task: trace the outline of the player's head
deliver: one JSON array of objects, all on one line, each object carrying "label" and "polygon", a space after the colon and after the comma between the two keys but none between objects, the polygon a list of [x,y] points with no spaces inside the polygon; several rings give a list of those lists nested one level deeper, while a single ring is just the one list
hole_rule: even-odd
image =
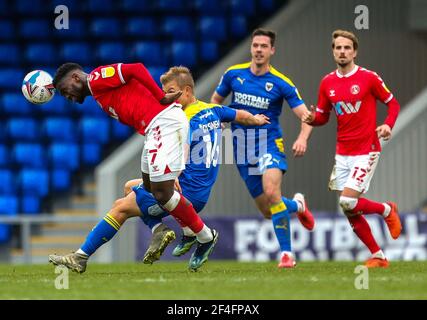
[{"label": "player's head", "polygon": [[182,95],[179,97],[178,102],[184,107],[193,102],[194,98],[194,86],[195,88],[194,80],[189,69],[183,66],[173,66],[165,73],[160,77],[163,89],[167,93],[171,93],[179,91],[182,91]]},{"label": "player's head", "polygon": [[56,90],[63,96],[69,100],[73,102],[83,103],[86,96],[90,94],[87,82],[87,76],[84,72],[82,67],[78,64],[69,62],[62,65],[58,68],[55,75],[53,80],[53,84]]},{"label": "player's head", "polygon": [[335,30],[332,34],[332,47],[334,59],[339,66],[344,67],[349,64],[353,63],[357,55],[358,45],[358,40],[354,33],[349,31],[341,30]]},{"label": "player's head", "polygon": [[275,54],[275,49],[274,45],[275,45],[276,34],[274,31],[260,28],[254,30],[252,34],[251,50],[252,62],[259,66],[265,65],[270,63],[271,56]]}]

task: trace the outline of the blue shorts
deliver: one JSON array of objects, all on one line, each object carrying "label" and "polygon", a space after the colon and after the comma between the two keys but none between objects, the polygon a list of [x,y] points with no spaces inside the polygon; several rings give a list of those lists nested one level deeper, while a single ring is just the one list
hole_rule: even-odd
[{"label": "blue shorts", "polygon": [[[136,195],[136,199],[139,209],[141,210],[142,216],[147,216],[147,215],[160,218],[163,218],[169,215],[169,213],[162,209],[157,202],[154,197],[150,192],[146,191],[142,183],[141,184],[132,188]],[[200,212],[204,207],[207,203],[195,199],[189,195],[183,187],[183,194],[192,204],[196,212]]]},{"label": "blue shorts", "polygon": [[243,165],[237,165],[240,175],[244,181],[248,190],[253,198],[257,197],[263,193],[262,178],[263,173],[268,169],[275,168],[281,169],[284,174],[287,171],[288,167],[286,159],[286,155],[278,150],[268,150],[271,152],[265,154],[259,159],[258,163],[253,165],[249,164]]}]

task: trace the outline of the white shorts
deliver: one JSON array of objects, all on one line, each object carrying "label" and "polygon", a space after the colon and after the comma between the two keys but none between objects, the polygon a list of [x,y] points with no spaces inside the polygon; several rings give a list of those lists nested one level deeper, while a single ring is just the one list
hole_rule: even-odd
[{"label": "white shorts", "polygon": [[176,105],[167,110],[162,113],[150,123],[146,136],[141,158],[141,169],[143,173],[149,174],[151,182],[159,182],[173,180],[178,177],[181,171],[185,169],[185,151],[184,147],[187,140],[189,126],[187,118],[180,105]]},{"label": "white shorts", "polygon": [[330,177],[329,188],[331,190],[341,191],[345,188],[350,188],[359,192],[364,193],[368,191],[370,183],[379,160],[380,152],[372,152],[366,155],[350,156],[335,155],[335,163]]}]

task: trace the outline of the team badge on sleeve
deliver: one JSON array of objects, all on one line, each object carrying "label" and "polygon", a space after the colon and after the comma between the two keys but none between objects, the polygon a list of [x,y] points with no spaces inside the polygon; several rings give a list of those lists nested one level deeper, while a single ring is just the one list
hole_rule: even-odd
[{"label": "team badge on sleeve", "polygon": [[115,75],[115,71],[114,67],[109,66],[111,67],[106,67],[101,69],[101,72],[102,78],[106,78],[113,77]]}]

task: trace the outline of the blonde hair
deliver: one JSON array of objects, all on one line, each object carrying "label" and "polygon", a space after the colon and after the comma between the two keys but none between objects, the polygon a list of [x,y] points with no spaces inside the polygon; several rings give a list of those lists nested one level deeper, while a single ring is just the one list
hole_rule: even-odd
[{"label": "blonde hair", "polygon": [[176,66],[172,67],[165,73],[160,77],[160,80],[163,85],[172,81],[176,81],[176,82],[180,89],[184,89],[185,86],[190,86],[194,91],[195,83],[194,85],[194,80],[190,71],[187,67],[181,66]]},{"label": "blonde hair", "polygon": [[358,39],[355,34],[349,31],[338,29],[339,30],[335,30],[332,34],[332,47],[334,50],[335,44],[335,39],[338,37],[343,37],[349,39],[353,42],[353,49],[356,50],[358,49],[358,45],[359,43]]}]

